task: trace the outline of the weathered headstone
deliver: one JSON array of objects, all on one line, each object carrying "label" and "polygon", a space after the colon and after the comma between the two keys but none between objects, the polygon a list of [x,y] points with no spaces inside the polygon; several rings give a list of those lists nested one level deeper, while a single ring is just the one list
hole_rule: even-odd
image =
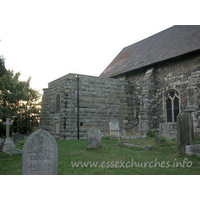
[{"label": "weathered headstone", "polygon": [[189,155],[193,155],[194,154],[200,156],[200,144],[195,144],[197,145],[187,145],[185,149],[185,153]]},{"label": "weathered headstone", "polygon": [[21,134],[14,133],[14,137],[12,138],[14,138],[14,142],[18,141],[16,140],[20,141],[19,144],[22,145],[24,144],[24,136],[25,135]]},{"label": "weathered headstone", "polygon": [[16,148],[13,142],[9,137],[10,132],[9,130],[9,126],[13,124],[14,123],[10,122],[9,118],[6,118],[6,122],[3,122],[3,125],[6,125],[6,138],[4,143],[3,141],[3,146],[2,150],[5,151],[11,150],[15,150]]},{"label": "weathered headstone", "polygon": [[90,129],[87,133],[87,148],[93,148],[98,147],[102,145],[102,132],[98,129]]},{"label": "weathered headstone", "polygon": [[25,142],[22,153],[22,175],[57,175],[58,167],[58,151],[57,144],[53,136],[45,130],[39,129],[30,135]]},{"label": "weathered headstone", "polygon": [[159,125],[159,135],[170,135],[170,128],[169,124],[161,123]]},{"label": "weathered headstone", "polygon": [[161,135],[159,134],[160,135],[156,135],[155,138],[156,142],[161,143]]},{"label": "weathered headstone", "polygon": [[110,136],[113,137],[120,137],[119,128],[119,122],[115,121],[111,121],[110,123],[109,121],[110,132]]},{"label": "weathered headstone", "polygon": [[178,115],[177,120],[177,135],[178,149],[179,153],[184,153],[186,145],[193,145],[194,143],[194,137],[193,124],[193,120],[192,116],[188,113],[182,113]]}]

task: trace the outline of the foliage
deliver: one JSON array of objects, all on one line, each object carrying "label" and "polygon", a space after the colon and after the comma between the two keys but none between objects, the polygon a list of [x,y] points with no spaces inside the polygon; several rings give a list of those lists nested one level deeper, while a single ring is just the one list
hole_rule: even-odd
[{"label": "foliage", "polygon": [[[13,122],[12,131],[21,133],[22,134],[26,134],[32,132],[33,128],[38,126],[39,120],[40,106],[38,102],[40,96],[39,92],[34,90],[30,88],[30,84],[31,78],[26,81],[19,81],[20,74],[18,71],[15,75],[13,71],[7,70],[5,68],[4,63],[1,62],[0,69],[0,122],[5,121],[7,117],[14,121]],[[0,132],[5,134],[5,127],[0,123]]]},{"label": "foliage", "polygon": [[0,55],[0,77],[2,77],[6,72],[6,70],[4,64],[4,60]]},{"label": "foliage", "polygon": [[195,137],[194,140],[194,144],[200,144],[200,137]]},{"label": "foliage", "polygon": [[146,134],[147,137],[154,137],[159,134],[158,133],[156,130],[155,130],[148,129],[147,133]]},{"label": "foliage", "polygon": [[163,136],[161,136],[161,143],[163,143],[167,142],[167,138]]},{"label": "foliage", "polygon": [[110,139],[110,136],[104,136],[103,139],[108,140]]}]

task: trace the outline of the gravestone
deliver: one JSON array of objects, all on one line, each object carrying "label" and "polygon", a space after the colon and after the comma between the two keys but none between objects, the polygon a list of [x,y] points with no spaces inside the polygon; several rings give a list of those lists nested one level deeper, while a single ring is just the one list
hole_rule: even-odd
[{"label": "gravestone", "polygon": [[24,136],[25,135],[21,134],[14,133],[14,138],[13,136],[14,140],[14,144],[17,140],[20,141],[19,144],[22,145],[24,144]]},{"label": "gravestone", "polygon": [[3,142],[3,141],[0,137],[0,152],[2,150]]},{"label": "gravestone", "polygon": [[159,125],[159,135],[170,135],[170,125],[169,124],[161,123]]},{"label": "gravestone", "polygon": [[119,122],[115,121],[111,121],[110,123],[109,121],[110,132],[110,136],[113,137],[120,137],[119,128]]},{"label": "gravestone", "polygon": [[194,137],[193,124],[193,120],[192,116],[188,113],[182,113],[178,115],[177,120],[177,135],[178,149],[179,153],[184,153],[186,145],[193,145],[194,143]]},{"label": "gravestone", "polygon": [[200,156],[200,144],[195,144],[197,145],[187,145],[185,149],[185,153],[189,155],[193,155],[194,154]]},{"label": "gravestone", "polygon": [[53,136],[45,130],[39,129],[30,135],[25,142],[23,147],[22,156],[22,175],[57,175],[58,165],[58,151],[57,144]]},{"label": "gravestone", "polygon": [[87,148],[93,148],[98,147],[102,145],[102,132],[98,129],[90,129],[87,133]]},{"label": "gravestone", "polygon": [[16,148],[12,140],[10,139],[12,138],[9,138],[10,131],[9,130],[9,126],[13,124],[14,123],[10,122],[9,118],[6,118],[6,122],[3,122],[3,125],[6,125],[6,138],[4,143],[3,141],[3,145],[2,150],[4,151],[15,150]]}]

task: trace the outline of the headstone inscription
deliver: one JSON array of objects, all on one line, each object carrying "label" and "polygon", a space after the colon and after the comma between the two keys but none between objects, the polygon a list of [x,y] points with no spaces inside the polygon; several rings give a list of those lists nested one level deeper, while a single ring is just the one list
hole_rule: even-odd
[{"label": "headstone inscription", "polygon": [[179,153],[184,153],[186,145],[193,145],[194,143],[194,138],[193,123],[193,119],[191,115],[192,114],[186,113],[182,113],[178,115],[177,120],[177,135],[178,149]]},{"label": "headstone inscription", "polygon": [[9,118],[6,118],[6,122],[3,122],[3,125],[6,125],[6,138],[4,143],[3,141],[3,145],[2,150],[5,151],[11,150],[15,150],[16,148],[12,140],[11,139],[10,137],[9,139],[10,129],[9,131],[9,126],[13,124],[14,123],[10,122]]},{"label": "headstone inscription", "polygon": [[25,142],[23,147],[22,156],[22,175],[57,175],[58,165],[58,151],[57,144],[53,136],[45,130],[39,129],[30,135]]},{"label": "headstone inscription", "polygon": [[98,129],[90,129],[87,133],[87,148],[93,148],[98,147],[102,145],[102,132]]}]

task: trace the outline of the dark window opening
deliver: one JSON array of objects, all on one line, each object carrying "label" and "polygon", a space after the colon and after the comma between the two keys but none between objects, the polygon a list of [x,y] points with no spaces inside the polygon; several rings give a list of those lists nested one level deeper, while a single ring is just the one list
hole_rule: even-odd
[{"label": "dark window opening", "polygon": [[177,117],[180,111],[179,94],[177,91],[172,91],[172,90],[168,92],[165,97],[166,97],[166,108],[167,122],[177,122]]},{"label": "dark window opening", "polygon": [[167,122],[172,122],[172,111],[171,106],[172,108],[171,104],[171,100],[168,98],[166,102],[167,112]]}]

